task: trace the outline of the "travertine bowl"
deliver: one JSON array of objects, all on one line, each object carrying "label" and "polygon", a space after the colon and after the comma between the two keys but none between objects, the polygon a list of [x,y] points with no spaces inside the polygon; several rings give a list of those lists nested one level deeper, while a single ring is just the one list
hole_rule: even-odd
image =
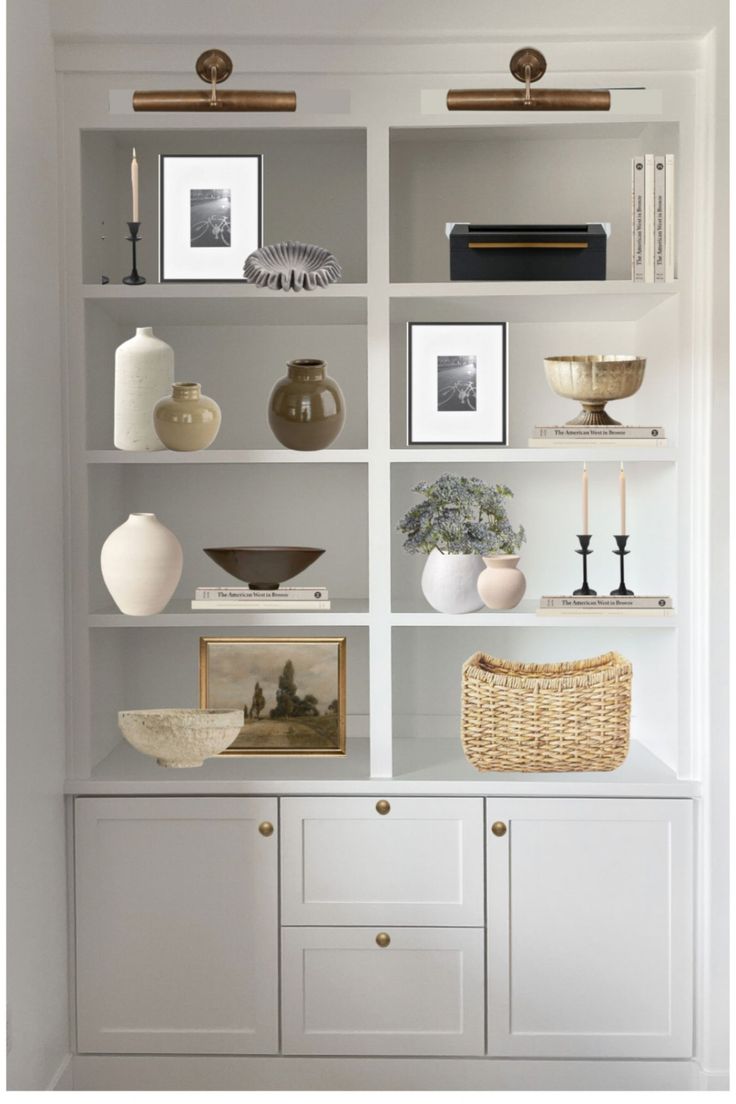
[{"label": "travertine bowl", "polygon": [[562,397],[579,401],[584,409],[567,425],[620,425],[604,409],[608,401],[629,397],[638,391],[643,379],[646,365],[646,358],[628,355],[568,355],[545,357],[544,362],[546,378],[553,391]]},{"label": "travertine bowl", "polygon": [[125,710],[118,713],[118,724],[126,740],[137,750],[156,759],[160,766],[181,768],[201,766],[205,758],[218,755],[234,742],[243,724],[243,711],[224,709],[172,709]]}]

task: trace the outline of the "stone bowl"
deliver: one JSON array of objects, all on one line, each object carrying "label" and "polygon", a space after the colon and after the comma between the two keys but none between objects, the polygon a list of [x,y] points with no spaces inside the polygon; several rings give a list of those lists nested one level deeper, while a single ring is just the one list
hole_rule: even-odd
[{"label": "stone bowl", "polygon": [[216,563],[232,576],[248,584],[251,590],[267,590],[278,589],[280,583],[284,582],[299,574],[314,562],[324,553],[324,549],[308,547],[295,547],[283,546],[263,547],[253,546],[251,547],[205,548],[204,552]]},{"label": "stone bowl", "polygon": [[118,724],[126,740],[137,750],[156,759],[158,764],[165,767],[185,768],[201,766],[205,758],[220,754],[235,741],[243,725],[243,711],[227,709],[172,709],[124,710],[118,713]]},{"label": "stone bowl", "polygon": [[554,392],[562,397],[579,401],[584,409],[566,424],[570,425],[597,426],[621,424],[608,415],[604,408],[608,401],[629,397],[638,391],[643,380],[647,358],[628,355],[571,355],[546,357],[544,361],[545,372],[548,384]]},{"label": "stone bowl", "polygon": [[262,247],[249,255],[244,264],[244,277],[247,282],[274,290],[311,291],[337,282],[342,276],[342,268],[333,254],[322,247],[294,241],[287,241]]}]

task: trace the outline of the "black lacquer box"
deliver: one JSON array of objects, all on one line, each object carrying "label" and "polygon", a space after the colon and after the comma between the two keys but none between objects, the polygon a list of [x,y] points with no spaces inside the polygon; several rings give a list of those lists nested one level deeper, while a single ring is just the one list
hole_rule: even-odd
[{"label": "black lacquer box", "polygon": [[602,224],[558,225],[500,225],[455,223],[450,233],[450,280],[502,280],[507,281],[540,280],[605,280],[607,234]]}]

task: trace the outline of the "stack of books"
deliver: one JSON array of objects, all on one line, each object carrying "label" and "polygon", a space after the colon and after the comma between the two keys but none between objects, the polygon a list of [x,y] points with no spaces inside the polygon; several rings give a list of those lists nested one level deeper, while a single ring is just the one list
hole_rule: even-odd
[{"label": "stack of books", "polygon": [[252,590],[247,586],[229,587],[197,587],[190,607],[194,610],[245,610],[254,612],[273,611],[300,611],[329,610],[331,606],[326,587],[284,586],[271,590]]},{"label": "stack of books", "polygon": [[536,426],[533,435],[528,441],[529,447],[568,447],[578,441],[586,445],[617,445],[639,447],[666,447],[668,443],[664,428],[660,426],[643,426],[615,425],[593,426],[564,424],[559,425]]},{"label": "stack of books", "polygon": [[595,614],[624,613],[630,615],[657,616],[671,616],[673,612],[672,598],[668,596],[624,595],[570,595],[568,596],[544,596],[540,598],[540,604],[536,612],[539,615],[583,614],[588,613]]},{"label": "stack of books", "polygon": [[631,213],[631,275],[634,282],[672,282],[675,277],[675,206],[674,154],[659,155],[646,154],[632,158]]}]

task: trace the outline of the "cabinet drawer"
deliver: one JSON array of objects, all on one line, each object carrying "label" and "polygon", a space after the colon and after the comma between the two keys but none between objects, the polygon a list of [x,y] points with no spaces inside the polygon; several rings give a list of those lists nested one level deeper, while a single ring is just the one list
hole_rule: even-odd
[{"label": "cabinet drawer", "polygon": [[286,1054],[379,1055],[482,1055],[484,1048],[483,930],[441,929],[386,928],[380,935],[391,940],[385,947],[377,944],[378,928],[302,928],[282,929],[282,979],[283,1047]]},{"label": "cabinet drawer", "polygon": [[352,798],[289,798],[282,800],[282,922],[288,925],[329,924],[484,925],[483,810],[482,798],[392,798],[386,803],[371,797]]}]

